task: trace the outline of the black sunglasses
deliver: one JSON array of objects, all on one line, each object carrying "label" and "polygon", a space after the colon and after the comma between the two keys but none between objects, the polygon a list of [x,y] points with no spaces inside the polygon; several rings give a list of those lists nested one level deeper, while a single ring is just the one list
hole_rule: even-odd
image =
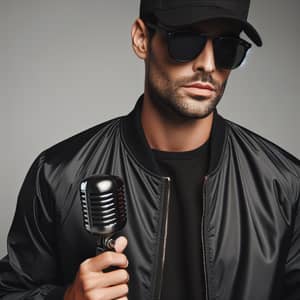
[{"label": "black sunglasses", "polygon": [[162,31],[166,34],[169,54],[171,58],[180,63],[192,61],[198,56],[205,47],[207,40],[211,38],[213,43],[214,55],[216,67],[222,69],[234,69],[240,66],[246,56],[247,52],[251,47],[251,44],[244,40],[238,37],[228,36],[224,36],[210,37],[191,30],[173,30],[160,25],[155,25],[147,22],[147,27],[151,30],[157,30]]}]

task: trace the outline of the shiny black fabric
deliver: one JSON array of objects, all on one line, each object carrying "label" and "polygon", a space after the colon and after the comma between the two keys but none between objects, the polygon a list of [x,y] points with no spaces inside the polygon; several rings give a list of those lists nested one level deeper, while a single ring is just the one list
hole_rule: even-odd
[{"label": "shiny black fabric", "polygon": [[[79,183],[81,179],[93,174],[113,174],[124,178],[128,212],[128,222],[122,233],[128,237],[129,245],[125,252],[129,260],[129,300],[158,300],[163,266],[165,219],[167,211],[168,180],[160,175],[142,131],[140,122],[141,98],[134,110],[127,116],[121,117],[96,126],[70,138],[42,152],[33,163],[20,190],[16,212],[8,237],[8,255],[0,261],[0,297],[5,300],[20,299],[62,299],[64,290],[73,280],[80,263],[88,257],[94,256],[96,246],[94,238],[83,229],[79,195]],[[211,142],[212,148],[208,176],[204,185],[204,215],[202,232],[207,290],[209,300],[300,300],[300,166],[298,160],[270,142],[244,128],[224,119],[215,112]]]}]

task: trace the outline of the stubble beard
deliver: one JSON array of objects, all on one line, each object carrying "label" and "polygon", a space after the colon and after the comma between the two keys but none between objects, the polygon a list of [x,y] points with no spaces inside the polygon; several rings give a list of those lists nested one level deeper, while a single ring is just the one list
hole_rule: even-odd
[{"label": "stubble beard", "polygon": [[[148,64],[148,71],[146,77],[146,88],[150,99],[155,108],[166,117],[170,119],[182,120],[201,119],[205,118],[211,114],[215,109],[222,97],[227,83],[226,79],[223,84],[216,83],[210,74],[200,71],[193,76],[193,78],[182,78],[176,81],[171,81],[165,73],[161,70],[154,70],[150,64]],[[191,95],[185,95],[181,93],[182,89],[182,86],[189,84],[196,81],[207,82],[213,85],[215,89],[215,97],[209,99],[203,96]]]}]

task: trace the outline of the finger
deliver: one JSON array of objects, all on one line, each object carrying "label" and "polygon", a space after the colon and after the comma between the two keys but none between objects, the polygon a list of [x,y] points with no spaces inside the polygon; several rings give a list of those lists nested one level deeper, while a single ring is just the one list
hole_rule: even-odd
[{"label": "finger", "polygon": [[126,284],[122,284],[120,285],[114,286],[107,288],[103,289],[103,299],[108,300],[112,299],[116,299],[124,297],[128,294],[128,285]]},{"label": "finger", "polygon": [[126,256],[122,253],[118,253],[111,251],[107,251],[105,252],[100,254],[94,257],[87,259],[81,266],[81,270],[83,273],[90,272],[100,272],[110,266],[116,266],[122,268],[126,268],[128,264],[128,261]]},{"label": "finger", "polygon": [[99,276],[98,282],[98,286],[106,287],[118,285],[125,283],[128,283],[129,280],[129,276],[128,272],[124,269],[120,269],[118,270],[117,270],[105,273],[100,273]]},{"label": "finger", "polygon": [[107,288],[111,286],[114,286],[128,283],[129,279],[129,275],[125,269],[120,269],[118,270],[106,273],[98,272],[89,273],[89,275],[84,278],[81,279],[83,279],[82,284],[82,288],[84,291],[86,293],[96,289],[105,288]]},{"label": "finger", "polygon": [[116,252],[120,253],[124,251],[128,243],[127,239],[123,236],[121,236],[116,239],[114,247]]}]

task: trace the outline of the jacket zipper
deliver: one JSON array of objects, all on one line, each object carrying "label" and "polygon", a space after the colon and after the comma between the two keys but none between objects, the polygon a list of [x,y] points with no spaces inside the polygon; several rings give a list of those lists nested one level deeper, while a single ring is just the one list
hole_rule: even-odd
[{"label": "jacket zipper", "polygon": [[[162,265],[161,270],[162,268],[162,274],[163,274],[165,262],[166,248],[167,237],[168,231],[168,226],[169,212],[170,194],[170,187],[171,179],[168,177],[166,177],[167,183],[167,197],[166,195],[167,201],[166,214],[164,230],[163,248],[163,252]],[[162,279],[160,285],[161,286],[162,281]],[[159,294],[159,298],[160,300],[160,296]],[[161,287],[160,288],[161,291]]]},{"label": "jacket zipper", "polygon": [[166,249],[166,245],[168,230],[169,207],[170,199],[170,189],[171,179],[168,177],[163,177],[166,187],[164,190],[163,201],[166,201],[164,208],[164,210],[162,213],[162,219],[164,216],[163,236],[163,244],[159,254],[158,255],[158,260],[161,257],[159,268],[156,267],[155,270],[156,274],[156,278],[154,282],[155,285],[153,300],[160,300],[163,276],[165,261]]},{"label": "jacket zipper", "polygon": [[205,285],[205,299],[208,300],[209,300],[208,284],[207,273],[206,257],[205,238],[205,219],[206,201],[206,184],[208,177],[209,176],[205,176],[204,178],[203,185],[203,203],[202,222],[201,226],[202,228],[201,236],[202,244],[202,250],[203,256],[202,254],[203,262],[204,277]]},{"label": "jacket zipper", "polygon": [[[156,288],[154,294],[154,300],[160,300],[164,268],[165,260],[166,249],[166,245],[168,229],[169,206],[170,200],[170,189],[171,179],[168,177],[164,177],[167,183],[167,187],[166,196],[166,207],[164,213],[165,218],[163,238],[163,242],[162,257],[160,268],[158,271],[159,276],[155,283]],[[208,284],[207,275],[206,265],[205,242],[205,221],[206,199],[206,183],[209,176],[205,176],[203,183],[203,201],[202,226],[201,239],[202,243],[203,255],[202,254],[203,262],[204,277],[205,285],[205,300],[209,300]],[[156,299],[156,295],[158,295],[157,297]]]}]

